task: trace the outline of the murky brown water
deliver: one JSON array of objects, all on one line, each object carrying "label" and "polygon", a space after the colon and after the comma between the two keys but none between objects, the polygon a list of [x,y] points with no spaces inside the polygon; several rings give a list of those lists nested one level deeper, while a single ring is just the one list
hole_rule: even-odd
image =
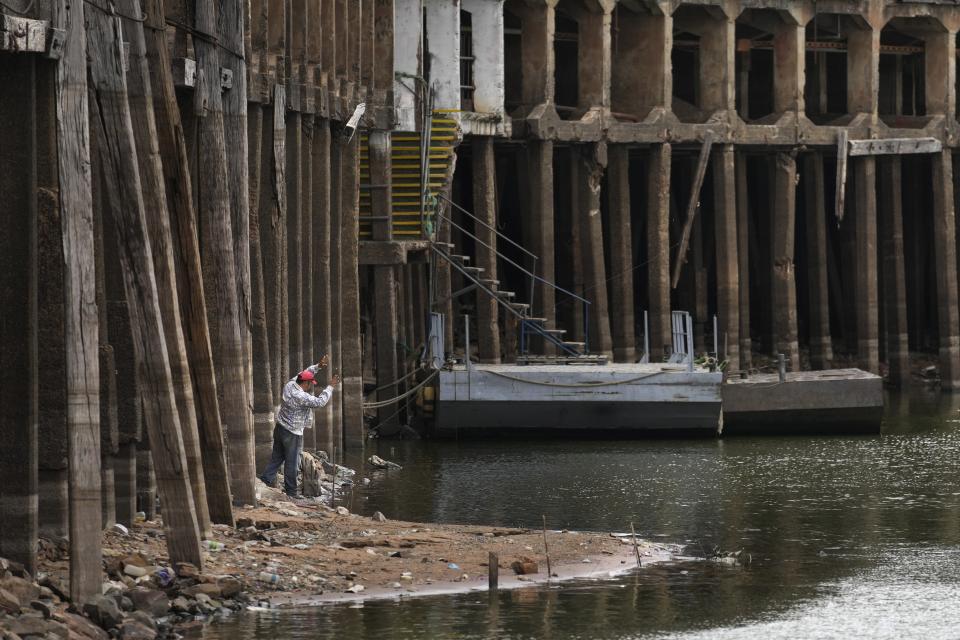
[{"label": "murky brown water", "polygon": [[558,587],[503,593],[491,600],[484,594],[371,603],[358,608],[331,606],[293,611],[248,612],[210,626],[202,635],[206,640],[392,638],[819,638],[960,638],[960,396],[891,397],[883,436],[744,438],[711,440],[395,442],[376,442],[376,453],[405,464],[402,471],[376,477],[365,493],[354,496],[354,510],[410,520],[538,526],[543,513],[552,528],[625,530],[632,519],[641,535],[705,549],[746,550],[754,558],[750,567],[724,567],[702,562],[676,562],[611,581],[582,581]]}]

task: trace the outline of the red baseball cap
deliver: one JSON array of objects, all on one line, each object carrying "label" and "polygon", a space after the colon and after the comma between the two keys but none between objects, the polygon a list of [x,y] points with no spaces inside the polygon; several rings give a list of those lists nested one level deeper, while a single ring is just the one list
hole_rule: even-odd
[{"label": "red baseball cap", "polygon": [[301,372],[298,376],[298,380],[301,382],[305,382],[309,381],[316,385],[317,383],[314,373],[308,369]]}]

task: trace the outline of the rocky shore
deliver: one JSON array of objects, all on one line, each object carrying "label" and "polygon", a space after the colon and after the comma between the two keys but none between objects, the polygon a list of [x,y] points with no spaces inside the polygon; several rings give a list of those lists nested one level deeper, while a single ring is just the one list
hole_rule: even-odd
[{"label": "rocky shore", "polygon": [[[261,485],[259,507],[238,508],[236,526],[217,525],[206,544],[203,570],[188,564],[170,566],[160,521],[139,521],[129,529],[117,525],[104,533],[103,595],[78,607],[67,597],[68,560],[63,542],[42,540],[38,576],[30,576],[16,564],[0,560],[0,639],[45,638],[149,640],[176,636],[178,629],[249,607],[303,606],[350,600],[446,593],[487,588],[490,552],[497,555],[502,588],[515,588],[548,580],[543,531],[512,528],[410,523],[391,520],[378,513],[373,519],[352,514],[343,507],[333,509],[313,499],[292,503],[282,493]],[[552,531],[546,532],[553,580],[630,570],[640,563],[666,560],[677,550],[669,546],[638,541],[635,548],[632,538],[600,533]]]}]

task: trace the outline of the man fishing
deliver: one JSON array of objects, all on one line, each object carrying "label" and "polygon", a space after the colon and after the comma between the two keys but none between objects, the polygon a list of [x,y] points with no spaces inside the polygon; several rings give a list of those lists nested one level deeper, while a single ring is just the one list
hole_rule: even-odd
[{"label": "man fishing", "polygon": [[284,472],[284,491],[290,497],[296,499],[301,498],[297,487],[298,473],[303,442],[303,433],[305,428],[312,428],[314,410],[325,406],[331,400],[334,389],[340,382],[339,376],[334,374],[327,385],[319,395],[313,395],[311,392],[317,384],[317,372],[328,366],[328,356],[324,355],[318,363],[307,368],[286,383],[283,390],[281,403],[273,436],[273,446],[271,459],[263,473],[259,477],[266,485],[273,486],[279,469],[283,464]]}]

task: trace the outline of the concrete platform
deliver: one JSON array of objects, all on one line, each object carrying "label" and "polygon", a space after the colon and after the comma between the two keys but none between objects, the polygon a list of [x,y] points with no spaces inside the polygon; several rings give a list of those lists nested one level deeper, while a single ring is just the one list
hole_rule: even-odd
[{"label": "concrete platform", "polygon": [[788,373],[785,382],[781,383],[777,374],[752,375],[747,379],[731,378],[722,386],[724,434],[758,434],[769,435],[789,433],[879,433],[884,409],[882,377],[857,369],[834,370]]},{"label": "concrete platform", "polygon": [[576,430],[593,432],[624,431],[684,435],[718,435],[721,430],[721,392],[722,374],[699,369],[689,373],[685,366],[664,364],[609,364],[604,366],[530,365],[473,365],[470,371],[461,366],[440,373],[436,425],[440,435],[451,435],[470,430],[492,430],[512,432],[527,430]]}]

